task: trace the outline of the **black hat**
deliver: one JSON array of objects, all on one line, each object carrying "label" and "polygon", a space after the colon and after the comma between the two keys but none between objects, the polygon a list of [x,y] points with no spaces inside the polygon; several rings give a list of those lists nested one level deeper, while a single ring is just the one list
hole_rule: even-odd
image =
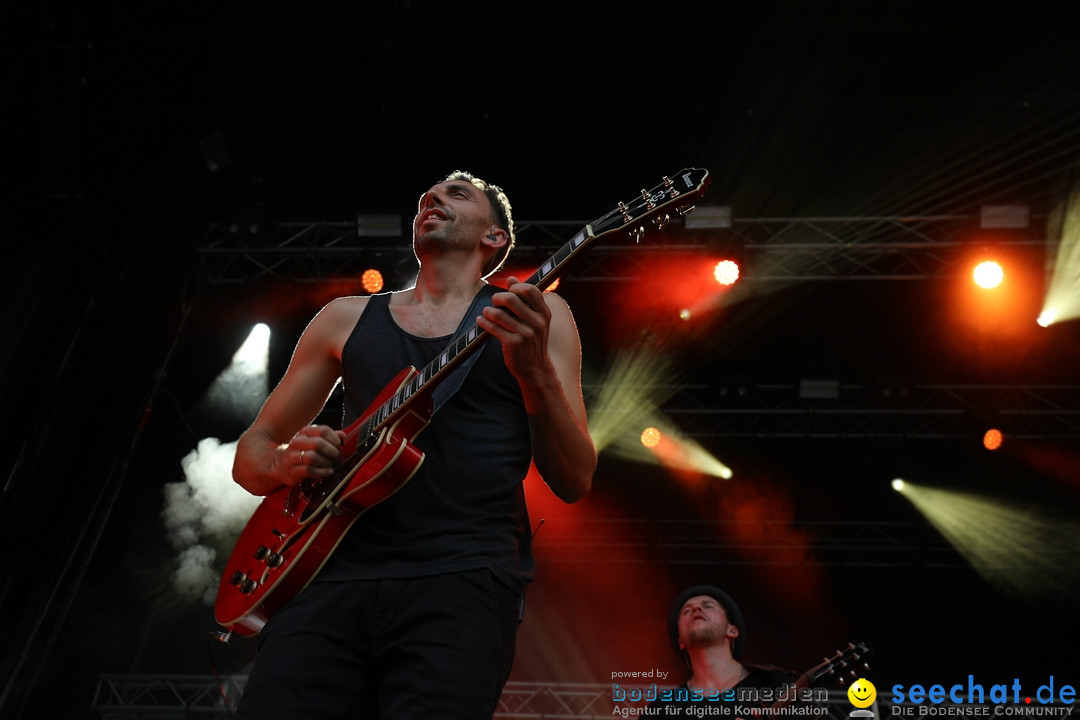
[{"label": "black hat", "polygon": [[683,605],[691,598],[699,596],[708,596],[713,598],[723,606],[730,624],[738,628],[739,632],[732,646],[732,655],[736,660],[741,656],[745,640],[746,629],[742,614],[738,606],[731,597],[721,590],[713,586],[706,585],[692,586],[685,590],[675,599],[670,608],[668,625],[670,641],[677,655],[687,661],[685,652],[679,647],[678,626],[678,618]]}]

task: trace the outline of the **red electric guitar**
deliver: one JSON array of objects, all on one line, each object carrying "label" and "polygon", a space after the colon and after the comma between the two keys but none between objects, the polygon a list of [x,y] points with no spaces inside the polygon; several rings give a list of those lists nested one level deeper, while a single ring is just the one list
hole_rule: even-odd
[{"label": "red electric guitar", "polygon": [[[322,480],[309,479],[292,488],[283,487],[265,497],[243,530],[226,564],[215,603],[215,619],[231,632],[247,636],[256,635],[272,615],[300,592],[319,571],[350,527],[363,512],[391,496],[414,475],[424,456],[412,443],[433,417],[433,389],[486,341],[488,335],[475,324],[421,371],[409,366],[384,388],[358,420],[347,427],[340,462],[333,476]],[[569,263],[599,238],[626,230],[639,240],[644,231],[642,222],[649,218],[662,228],[672,211],[688,213],[707,188],[711,178],[705,169],[690,168],[663,179],[662,183],[586,226],[524,281],[542,289],[549,287]]]}]

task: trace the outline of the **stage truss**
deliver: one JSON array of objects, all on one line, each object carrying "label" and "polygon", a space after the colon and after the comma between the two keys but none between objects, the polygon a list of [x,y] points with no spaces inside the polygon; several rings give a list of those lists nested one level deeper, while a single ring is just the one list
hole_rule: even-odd
[{"label": "stage truss", "polygon": [[[934,280],[968,271],[966,249],[991,237],[997,246],[1044,246],[1044,219],[1036,217],[1018,227],[980,233],[980,215],[766,218],[731,219],[729,228],[687,228],[678,217],[665,230],[648,233],[640,244],[628,238],[596,245],[576,261],[567,277],[575,282],[615,282],[631,280],[661,256],[667,258],[734,251],[750,267],[744,281],[756,287],[798,282]],[[838,437],[970,438],[980,436],[993,416],[1011,438],[1080,438],[1080,385],[916,385],[893,388],[844,384],[835,399],[806,401],[794,383],[761,382],[721,398],[717,387],[673,386],[662,395],[669,398],[662,408],[689,437]],[[357,278],[368,267],[379,267],[390,282],[406,283],[417,267],[404,226],[399,237],[373,236],[357,222],[210,223],[199,249],[201,276],[209,284],[232,284],[259,281],[319,282]],[[521,221],[515,260],[526,267],[541,263],[572,237],[587,220]]]},{"label": "stage truss", "polygon": [[[985,245],[988,237],[996,247],[1045,245],[1042,223],[1037,217],[1029,227],[980,232],[978,215],[925,216],[768,218],[734,218],[726,228],[687,228],[676,218],[663,231],[647,231],[641,243],[626,237],[598,243],[574,263],[567,276],[578,282],[627,281],[654,261],[657,255],[691,257],[721,252],[738,254],[748,266],[747,283],[760,283],[847,280],[908,280],[950,277],[960,272],[965,248]],[[358,277],[367,267],[378,267],[386,275],[415,273],[416,262],[407,236],[383,237],[362,234],[357,222],[313,222],[209,223],[198,251],[202,278],[211,283],[238,283],[265,279],[311,282]],[[589,222],[576,220],[522,221],[517,228],[518,243],[513,258],[520,265],[539,265]]]},{"label": "stage truss", "polygon": [[[721,382],[711,385],[692,384],[657,387],[647,396],[668,398],[660,407],[686,437],[898,438],[921,439],[967,439],[977,443],[988,429],[995,426],[1010,439],[1080,439],[1080,385],[929,385],[886,383],[874,385],[835,383],[835,398],[803,398],[800,382],[775,383]],[[598,392],[599,387],[586,386],[587,394]]]}]

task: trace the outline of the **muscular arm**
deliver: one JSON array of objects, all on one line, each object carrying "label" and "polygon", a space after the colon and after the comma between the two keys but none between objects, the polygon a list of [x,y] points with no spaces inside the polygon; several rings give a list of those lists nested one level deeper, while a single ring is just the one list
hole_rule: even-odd
[{"label": "muscular arm", "polygon": [[477,323],[502,343],[507,366],[517,379],[521,388],[530,425],[534,459],[540,473],[555,494],[566,502],[576,502],[590,490],[597,461],[596,453],[587,429],[586,413],[580,385],[581,350],[579,337],[569,306],[558,296],[541,293],[535,286],[519,283],[512,277],[510,291],[493,296],[493,307],[486,308]]},{"label": "muscular arm", "polygon": [[240,436],[233,468],[233,475],[236,482],[253,494],[266,495],[282,486],[292,486],[309,477],[328,477],[332,472],[344,434],[327,426],[309,424],[322,408],[340,376],[340,351],[362,308],[362,299],[347,298],[333,301],[312,320],[300,338],[286,373],[267,400],[253,424]]}]

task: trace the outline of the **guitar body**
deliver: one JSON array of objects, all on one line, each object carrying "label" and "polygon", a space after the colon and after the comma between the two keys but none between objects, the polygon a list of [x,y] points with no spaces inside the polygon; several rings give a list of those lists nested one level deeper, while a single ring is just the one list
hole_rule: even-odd
[{"label": "guitar body", "polygon": [[430,393],[412,396],[411,407],[375,438],[365,438],[359,429],[365,426],[372,411],[382,405],[416,374],[415,368],[406,368],[389,384],[358,420],[346,429],[346,439],[340,451],[347,461],[333,476],[321,481],[306,481],[295,487],[282,487],[264,498],[243,530],[226,564],[215,603],[215,620],[231,631],[248,636],[257,634],[272,614],[292,600],[321,569],[350,527],[364,512],[390,497],[410,480],[422,463],[424,456],[411,442],[430,423],[432,405]]}]

